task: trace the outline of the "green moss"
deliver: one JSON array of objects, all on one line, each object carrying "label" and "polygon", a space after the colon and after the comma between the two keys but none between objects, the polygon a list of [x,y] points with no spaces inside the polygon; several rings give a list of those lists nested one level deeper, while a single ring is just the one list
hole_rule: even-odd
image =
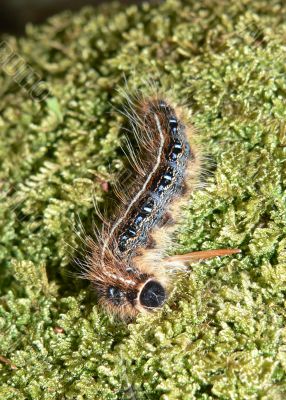
[{"label": "green moss", "polygon": [[[25,38],[4,37],[6,41],[47,84],[50,94],[46,101],[36,102],[4,70],[0,70],[0,158],[1,162],[0,253],[1,276],[0,285],[0,355],[7,358],[0,363],[0,400],[53,399],[81,400],[134,398],[143,399],[283,399],[286,395],[286,355],[285,304],[286,274],[285,137],[286,97],[285,60],[286,9],[282,1],[170,0],[158,5],[122,8],[115,4],[97,10],[86,8],[77,14],[64,13],[54,17],[41,27],[28,26]],[[97,308],[95,297],[85,285],[67,274],[73,257],[80,246],[74,227],[79,230],[79,216],[86,231],[95,215],[92,196],[103,206],[109,202],[101,181],[112,183],[124,167],[120,151],[122,118],[115,110],[124,102],[119,90],[126,77],[131,92],[140,86],[144,92],[149,78],[157,79],[164,90],[172,89],[174,96],[193,110],[193,121],[205,152],[217,165],[206,179],[206,189],[197,191],[191,198],[177,236],[177,248],[169,251],[185,251],[230,246],[240,247],[243,252],[241,256],[213,260],[193,266],[190,274],[179,278],[174,292],[162,312],[128,325],[116,321]]]}]

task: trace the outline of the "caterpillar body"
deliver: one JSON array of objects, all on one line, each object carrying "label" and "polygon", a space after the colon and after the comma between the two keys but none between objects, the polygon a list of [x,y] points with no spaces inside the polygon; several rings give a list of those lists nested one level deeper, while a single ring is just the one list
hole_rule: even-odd
[{"label": "caterpillar body", "polygon": [[212,257],[238,253],[239,249],[224,249],[194,252],[183,255],[167,257],[166,252],[172,241],[172,237],[183,205],[188,201],[190,195],[198,181],[201,170],[201,154],[194,140],[194,130],[185,113],[178,107],[164,97],[157,94],[147,98],[141,97],[135,99],[128,114],[137,141],[139,152],[135,155],[130,145],[130,158],[133,163],[136,176],[128,190],[121,188],[117,190],[122,204],[111,223],[103,223],[103,228],[96,241],[91,241],[91,250],[81,274],[92,283],[98,293],[100,303],[109,311],[125,319],[134,318],[138,313],[152,311],[162,307],[168,296],[174,271],[185,270],[189,262]]}]

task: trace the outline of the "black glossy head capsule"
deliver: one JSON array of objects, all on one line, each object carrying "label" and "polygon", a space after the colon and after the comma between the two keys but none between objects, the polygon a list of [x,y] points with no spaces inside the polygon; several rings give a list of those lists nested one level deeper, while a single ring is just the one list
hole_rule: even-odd
[{"label": "black glossy head capsule", "polygon": [[166,299],[166,292],[164,288],[159,282],[153,280],[149,280],[145,285],[142,290],[140,294],[139,299],[141,305],[147,308],[156,308],[161,307],[164,303]]}]

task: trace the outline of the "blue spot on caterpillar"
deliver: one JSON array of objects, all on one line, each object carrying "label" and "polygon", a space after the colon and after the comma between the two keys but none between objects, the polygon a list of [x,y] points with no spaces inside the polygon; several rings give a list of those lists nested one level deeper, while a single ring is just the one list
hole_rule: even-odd
[{"label": "blue spot on caterpillar", "polygon": [[181,206],[187,202],[190,194],[194,190],[201,168],[201,155],[193,139],[194,130],[181,110],[161,97],[157,95],[149,98],[137,98],[135,102],[129,102],[133,109],[127,113],[131,120],[140,153],[129,155],[135,163],[135,178],[130,185],[129,195],[118,189],[123,205],[118,210],[112,222],[104,225],[102,233],[92,245],[91,254],[88,258],[82,276],[90,281],[99,294],[100,303],[109,311],[126,320],[135,317],[138,313],[152,311],[162,307],[167,299],[170,288],[170,271],[184,270],[189,262],[217,256],[239,253],[239,249],[224,249],[195,252],[166,258],[166,253],[176,226],[175,222],[180,214]]}]

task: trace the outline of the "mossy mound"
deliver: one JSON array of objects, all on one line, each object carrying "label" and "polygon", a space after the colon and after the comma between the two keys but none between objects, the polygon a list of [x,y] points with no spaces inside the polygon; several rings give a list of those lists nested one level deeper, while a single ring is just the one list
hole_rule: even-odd
[{"label": "mossy mound", "polygon": [[[3,38],[47,84],[49,95],[45,101],[37,102],[2,69],[0,73],[1,98],[0,103],[0,183],[1,187],[0,228],[1,297],[0,306],[0,400],[53,399],[79,400],[88,399],[282,399],[286,397],[286,330],[285,326],[286,244],[285,166],[286,152],[286,90],[285,65],[286,8],[282,1],[169,0],[161,4],[122,8],[115,4],[97,10],[86,8],[77,14],[65,13],[54,17],[41,27],[28,26],[25,38]],[[130,92],[140,86],[143,90],[150,78],[157,80],[163,89],[172,89],[175,96],[193,111],[193,121],[206,154],[216,163],[216,168],[208,175],[206,188],[193,194],[177,237],[179,250],[184,251],[221,247],[240,247],[243,253],[237,257],[217,259],[194,266],[190,274],[179,279],[174,293],[162,312],[128,325],[117,322],[100,310],[87,287],[65,273],[76,251],[67,249],[66,242],[79,249],[74,230],[79,215],[86,230],[94,211],[92,196],[103,205],[110,200],[105,188],[124,167],[119,149],[122,135],[122,116],[113,110],[122,104],[123,99],[118,90],[127,79]]]}]

